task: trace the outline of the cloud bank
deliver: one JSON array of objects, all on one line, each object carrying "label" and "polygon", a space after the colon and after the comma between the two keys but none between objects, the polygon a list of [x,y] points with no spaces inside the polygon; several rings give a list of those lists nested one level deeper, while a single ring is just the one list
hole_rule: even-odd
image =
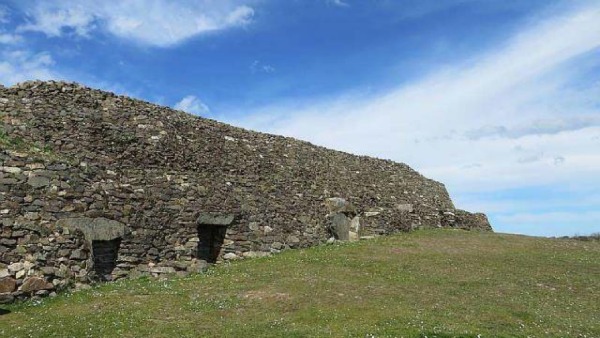
[{"label": "cloud bank", "polygon": [[28,80],[35,79],[47,80],[54,79],[61,79],[60,75],[52,70],[52,66],[54,65],[54,61],[48,53],[34,53],[24,50],[9,50],[7,51],[0,51],[0,83],[10,85]]},{"label": "cloud bank", "polygon": [[75,2],[56,0],[26,1],[22,3],[28,14],[28,22],[20,26],[18,30],[22,32],[31,31],[43,33],[51,38],[69,34],[86,38],[94,31],[103,30],[117,37],[131,40],[146,45],[160,47],[169,47],[195,36],[208,33],[246,25],[251,21],[254,14],[253,8],[244,4],[244,1],[228,0],[173,1],[161,0],[98,1],[86,0]]},{"label": "cloud bank", "polygon": [[305,139],[318,144],[355,153],[373,155],[408,163],[425,174],[446,183],[461,207],[469,208],[466,194],[547,185],[569,187],[600,186],[600,141],[597,137],[600,131],[600,81],[585,77],[595,68],[600,68],[600,3],[588,2],[583,6],[530,21],[509,39],[495,48],[462,64],[438,67],[437,71],[415,82],[393,88],[381,95],[365,97],[358,91],[339,97],[313,102],[289,102],[258,109],[251,114],[228,122],[251,128]]}]

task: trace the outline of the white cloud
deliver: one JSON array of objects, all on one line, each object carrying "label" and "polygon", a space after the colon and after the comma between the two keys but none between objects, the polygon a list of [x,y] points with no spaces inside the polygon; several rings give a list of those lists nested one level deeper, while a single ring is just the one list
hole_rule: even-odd
[{"label": "white cloud", "polygon": [[342,0],[327,0],[327,3],[330,4],[341,7],[348,7],[349,5],[348,3]]},{"label": "white cloud", "polygon": [[[594,139],[600,131],[599,117],[600,89],[597,85],[581,88],[570,84],[581,82],[580,76],[589,77],[586,67],[597,67],[600,42],[600,4],[589,2],[585,6],[530,23],[509,40],[490,51],[471,60],[467,64],[441,69],[421,80],[398,87],[376,97],[365,97],[355,93],[318,102],[282,103],[256,110],[253,114],[230,122],[250,128],[301,138],[325,146],[355,153],[372,155],[409,163],[424,174],[444,182],[453,195],[548,184],[588,186],[593,183],[600,187],[600,140]],[[515,146],[522,146],[531,155],[515,153]],[[558,157],[568,159],[556,165]]]},{"label": "white cloud", "polygon": [[29,15],[29,22],[19,27],[19,31],[38,31],[50,36],[60,36],[66,34],[72,34],[83,37],[88,37],[93,30],[102,29],[118,37],[129,39],[147,45],[166,47],[176,44],[197,35],[247,25],[251,20],[255,11],[240,0],[225,0],[221,1],[205,0],[198,1],[136,0],[113,2],[105,1],[85,0],[79,1],[75,4],[66,1],[54,0],[40,2],[24,1],[23,5]]},{"label": "white cloud", "polygon": [[22,41],[22,37],[18,35],[14,34],[4,33],[0,32],[0,44],[14,44],[19,42]]},{"label": "white cloud", "polygon": [[275,68],[269,64],[265,64],[259,61],[260,60],[255,60],[251,65],[249,70],[253,73],[273,73],[275,72]]},{"label": "white cloud", "polygon": [[174,109],[180,110],[198,115],[206,115],[210,113],[209,107],[205,104],[198,98],[192,95],[188,95],[182,99],[182,100],[175,104]]},{"label": "white cloud", "polygon": [[525,125],[518,125],[511,128],[499,125],[497,126],[485,126],[478,129],[468,131],[464,134],[469,138],[476,140],[486,137],[495,137],[518,138],[531,135],[539,135],[556,134],[562,132],[574,131],[586,128],[600,126],[600,110],[597,115],[568,117],[557,117],[530,121]]},{"label": "white cloud", "polygon": [[35,54],[28,51],[20,50],[12,50],[10,51],[2,51],[0,54],[2,57],[0,60],[0,83],[7,85],[12,85],[19,82],[36,79],[41,80],[58,79],[62,78],[59,74],[52,70],[54,62],[49,53],[39,53]]}]

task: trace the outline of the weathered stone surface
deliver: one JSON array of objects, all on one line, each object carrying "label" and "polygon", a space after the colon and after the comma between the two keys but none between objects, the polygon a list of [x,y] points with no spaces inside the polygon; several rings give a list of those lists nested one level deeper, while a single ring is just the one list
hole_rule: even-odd
[{"label": "weathered stone surface", "polygon": [[71,259],[82,260],[87,259],[87,254],[84,250],[78,249],[73,251],[72,251],[69,258]]},{"label": "weathered stone surface", "polygon": [[52,283],[48,282],[44,279],[39,277],[30,277],[26,279],[21,287],[21,291],[26,293],[31,292],[33,292],[41,290],[50,290],[54,289],[54,285]]},{"label": "weathered stone surface", "polygon": [[327,206],[329,213],[354,213],[356,210],[354,206],[351,203],[344,199],[339,197],[335,197],[333,198],[329,198],[325,200],[325,205]]},{"label": "weathered stone surface", "polygon": [[382,212],[374,211],[367,211],[369,212],[365,212],[364,215],[366,217],[373,217],[378,215]]},{"label": "weathered stone surface", "polygon": [[16,263],[9,264],[7,268],[10,273],[15,273],[19,271],[24,269],[23,263],[21,262],[16,262]]},{"label": "weathered stone surface", "polygon": [[196,260],[194,259],[187,268],[187,271],[191,273],[199,273],[205,271],[208,267],[208,263],[202,260]]},{"label": "weathered stone surface", "polygon": [[10,293],[16,290],[17,286],[16,280],[10,277],[5,277],[0,279],[0,293]]},{"label": "weathered stone surface", "polygon": [[6,304],[14,302],[14,298],[13,294],[9,293],[3,293],[5,294],[0,294],[0,304]]},{"label": "weathered stone surface", "polygon": [[66,228],[72,231],[78,230],[82,231],[85,237],[89,241],[107,241],[116,239],[124,236],[127,232],[125,225],[116,221],[103,218],[93,218],[82,217],[76,218],[62,219],[56,222],[56,226]]},{"label": "weathered stone surface", "polygon": [[238,258],[238,256],[236,254],[232,253],[227,253],[222,257],[226,260],[233,260]]},{"label": "weathered stone surface", "polygon": [[486,215],[482,213],[470,213],[463,210],[455,209],[455,226],[465,229],[476,230],[489,231],[493,230]]},{"label": "weathered stone surface", "polygon": [[31,176],[26,183],[34,188],[39,188],[47,186],[50,184],[50,179],[46,177],[40,176]]},{"label": "weathered stone surface", "polygon": [[350,227],[351,221],[347,216],[342,213],[337,213],[330,216],[330,224],[331,230],[336,240],[345,241],[350,240]]},{"label": "weathered stone surface", "polygon": [[398,204],[396,207],[397,210],[401,212],[413,212],[414,210],[413,205],[411,204]]},{"label": "weathered stone surface", "polygon": [[150,269],[150,272],[154,273],[165,274],[171,274],[176,272],[175,268],[171,267],[154,267]]},{"label": "weathered stone surface", "polygon": [[22,169],[18,167],[8,167],[0,166],[0,171],[12,174],[20,174],[22,171]]},{"label": "weathered stone surface", "polygon": [[236,215],[231,214],[211,213],[203,213],[199,215],[199,216],[196,222],[201,225],[215,225],[226,226],[232,224]]},{"label": "weathered stone surface", "polygon": [[361,217],[357,216],[351,220],[350,224],[349,237],[349,241],[353,242],[359,240],[360,226],[360,218]]}]

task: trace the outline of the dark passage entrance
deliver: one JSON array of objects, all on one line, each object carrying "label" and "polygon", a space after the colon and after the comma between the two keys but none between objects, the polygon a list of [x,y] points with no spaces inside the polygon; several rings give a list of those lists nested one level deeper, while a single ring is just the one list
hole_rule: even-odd
[{"label": "dark passage entrance", "polygon": [[119,238],[112,240],[98,240],[92,241],[93,258],[94,266],[94,271],[97,278],[104,281],[111,280],[111,273],[116,268],[118,252],[120,245],[121,239]]},{"label": "dark passage entrance", "polygon": [[215,263],[220,253],[226,234],[226,227],[224,226],[202,224],[198,226],[198,235],[199,239],[197,253],[197,258],[205,261],[209,263]]}]

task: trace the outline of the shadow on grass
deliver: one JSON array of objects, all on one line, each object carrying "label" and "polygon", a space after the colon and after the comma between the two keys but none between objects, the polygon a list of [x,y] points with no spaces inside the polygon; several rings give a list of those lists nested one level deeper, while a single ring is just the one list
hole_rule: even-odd
[{"label": "shadow on grass", "polygon": [[11,311],[9,310],[4,309],[0,309],[0,316],[3,315],[5,315],[11,313]]}]

